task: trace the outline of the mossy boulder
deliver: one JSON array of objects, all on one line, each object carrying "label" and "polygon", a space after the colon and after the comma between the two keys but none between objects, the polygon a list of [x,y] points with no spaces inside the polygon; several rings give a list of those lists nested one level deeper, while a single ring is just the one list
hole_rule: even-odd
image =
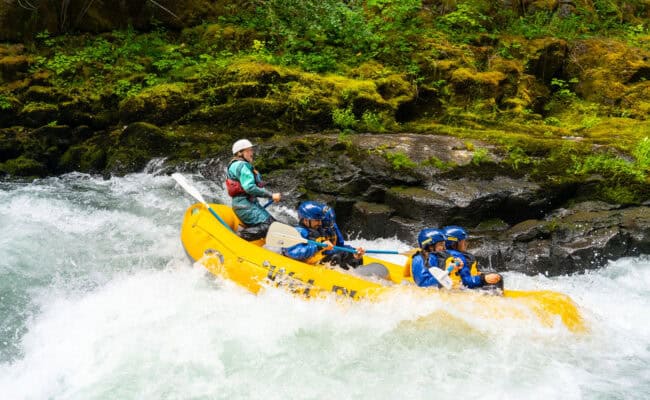
[{"label": "mossy boulder", "polygon": [[0,162],[4,162],[10,159],[17,158],[23,151],[21,142],[18,138],[19,132],[13,129],[0,129]]},{"label": "mossy boulder", "polygon": [[467,68],[459,68],[452,73],[451,82],[453,86],[455,96],[459,99],[471,100],[482,99],[495,99],[501,96],[503,93],[501,86],[506,82],[507,77],[504,73],[497,71],[480,72]]},{"label": "mossy boulder", "polygon": [[24,55],[11,55],[1,56],[0,54],[0,81],[12,81],[24,78],[34,61],[32,57]]},{"label": "mossy boulder", "polygon": [[42,162],[23,156],[17,158],[8,160],[3,163],[0,163],[0,175],[4,174],[4,175],[28,177],[38,177],[43,176],[47,173],[48,169]]},{"label": "mossy boulder", "polygon": [[650,81],[646,81],[644,82],[639,82],[627,90],[621,101],[621,105],[626,111],[629,117],[641,120],[646,120],[650,118]]},{"label": "mossy boulder", "polygon": [[189,114],[184,120],[184,122],[195,121],[215,123],[224,128],[236,128],[249,129],[255,127],[269,129],[282,129],[284,125],[282,117],[284,116],[287,109],[287,103],[271,99],[244,98],[230,103],[214,106],[205,106]]},{"label": "mossy boulder", "polygon": [[167,153],[172,149],[173,141],[164,131],[155,125],[145,122],[135,122],[127,126],[119,133],[118,138],[117,145],[122,148],[127,148],[141,150],[150,152],[152,156],[160,156]]},{"label": "mossy boulder", "polygon": [[227,68],[222,78],[223,84],[234,81],[243,82],[249,82],[254,81],[263,84],[275,84],[295,80],[296,76],[300,74],[299,71],[254,60],[241,59],[231,64]]},{"label": "mossy boulder", "polygon": [[120,119],[124,122],[145,121],[158,124],[171,122],[177,120],[190,110],[195,105],[196,99],[187,86],[178,82],[173,84],[161,84],[145,90],[134,96],[129,97],[119,103],[119,111]]},{"label": "mossy boulder", "polygon": [[57,166],[59,170],[66,171],[76,171],[92,173],[98,173],[103,171],[106,167],[108,148],[105,138],[98,137],[86,141],[82,143],[71,146],[67,150],[60,158]]},{"label": "mossy boulder", "polygon": [[54,87],[48,86],[34,85],[30,85],[22,97],[25,102],[57,103],[71,100],[71,98],[60,90]]},{"label": "mossy boulder", "polygon": [[376,79],[376,89],[383,99],[389,102],[394,110],[404,103],[413,100],[417,95],[417,89],[415,85],[408,81],[404,74],[393,74],[383,78]]},{"label": "mossy boulder", "polygon": [[[609,39],[591,39],[574,42],[570,51],[571,57],[566,66],[566,71],[569,76],[576,77],[578,81],[575,87],[575,92],[585,99],[598,103],[611,106],[618,105],[625,97],[629,91],[637,91],[638,86],[644,87],[650,79],[650,52],[646,50],[633,48],[620,41]],[[632,100],[632,109],[636,106],[637,96],[631,96],[628,101]],[[638,98],[641,103],[647,100]]]},{"label": "mossy boulder", "polygon": [[[157,157],[162,157],[170,153],[174,145],[174,138],[156,126],[145,122],[137,122],[129,125],[122,129],[114,131],[110,135],[116,140],[114,147],[110,147],[107,152],[106,159],[106,171],[116,174],[121,175],[131,172],[140,171],[146,166],[148,162]],[[102,161],[103,155],[96,150],[87,161],[96,160],[96,162]]]},{"label": "mossy boulder", "polygon": [[38,127],[58,120],[59,114],[58,106],[54,104],[39,102],[30,102],[25,105],[19,113],[19,117],[25,126],[34,127]]},{"label": "mossy boulder", "polygon": [[232,82],[219,86],[210,88],[206,90],[201,94],[201,98],[205,99],[206,103],[210,105],[217,105],[224,104],[235,99],[248,97],[259,98],[265,98],[270,92],[271,87],[254,81],[248,82]]}]

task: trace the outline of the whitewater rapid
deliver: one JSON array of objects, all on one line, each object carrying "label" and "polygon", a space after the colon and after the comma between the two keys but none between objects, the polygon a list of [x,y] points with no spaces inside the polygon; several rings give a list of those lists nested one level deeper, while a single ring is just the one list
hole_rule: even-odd
[{"label": "whitewater rapid", "polygon": [[[29,182],[0,181],[0,399],[321,399],[325,398],[422,399],[650,399],[650,256],[623,259],[585,274],[552,278],[506,273],[506,285],[513,289],[548,289],[566,293],[578,304],[590,330],[586,335],[573,335],[559,324],[550,328],[526,321],[494,320],[451,310],[443,303],[402,294],[378,303],[343,303],[332,300],[305,301],[278,290],[268,290],[257,296],[208,274],[200,265],[192,265],[186,257],[178,236],[183,211],[193,202],[169,176],[144,173],[106,179],[77,173]],[[221,202],[226,198],[221,186],[196,175],[186,175],[209,201]],[[405,250],[410,245],[393,238],[370,242],[361,238],[350,243],[378,249]],[[269,210],[282,218],[296,214],[280,205]]]}]

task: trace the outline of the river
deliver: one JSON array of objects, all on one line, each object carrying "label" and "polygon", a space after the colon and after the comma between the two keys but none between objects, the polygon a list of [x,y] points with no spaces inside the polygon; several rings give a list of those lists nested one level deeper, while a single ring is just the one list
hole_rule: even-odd
[{"label": "river", "polygon": [[[549,327],[525,321],[496,320],[469,313],[449,313],[444,304],[404,295],[376,303],[341,303],[331,299],[305,301],[279,290],[268,290],[257,296],[210,274],[187,259],[178,236],[183,211],[193,202],[169,176],[148,172],[107,179],[78,173],[28,182],[0,181],[0,398],[9,400],[32,399],[359,399],[650,399],[650,256],[611,261],[606,267],[583,274],[552,278],[505,272],[506,286],[513,289],[548,289],[566,293],[578,304],[590,330],[585,334],[572,334],[560,325]],[[198,175],[186,175],[208,200],[224,201],[224,191]],[[376,248],[404,250],[409,245],[391,237],[373,242],[358,238],[351,243]],[[271,212],[286,216],[293,212],[281,206],[272,206]]]}]

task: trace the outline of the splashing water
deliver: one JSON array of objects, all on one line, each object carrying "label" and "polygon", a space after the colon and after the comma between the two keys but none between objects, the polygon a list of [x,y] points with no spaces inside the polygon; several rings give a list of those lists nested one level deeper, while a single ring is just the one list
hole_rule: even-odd
[{"label": "splashing water", "polygon": [[[521,321],[495,320],[455,311],[439,300],[426,300],[403,293],[378,303],[342,303],[332,299],[307,301],[273,289],[255,296],[229,282],[214,277],[187,261],[178,236],[183,212],[192,201],[168,176],[137,174],[104,180],[79,173],[25,183],[0,181],[0,392],[5,399],[198,399],[375,398],[588,399],[599,398],[644,399],[650,397],[650,256],[621,260],[582,275],[553,278],[506,273],[506,284],[513,289],[549,289],[568,294],[579,306],[591,330],[587,335],[573,335],[558,327],[549,328]],[[226,198],[222,186],[192,175],[192,182],[208,200],[222,201]],[[375,249],[406,250],[409,246],[395,239],[372,241],[357,239],[349,243]],[[275,205],[269,210],[279,217],[295,215],[291,210]]]}]

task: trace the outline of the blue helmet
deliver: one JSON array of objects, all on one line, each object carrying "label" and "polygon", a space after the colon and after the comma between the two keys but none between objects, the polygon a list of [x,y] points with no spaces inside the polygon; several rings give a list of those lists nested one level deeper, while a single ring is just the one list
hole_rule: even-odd
[{"label": "blue helmet", "polygon": [[322,221],[325,217],[325,211],[324,209],[328,207],[321,203],[313,201],[305,201],[300,204],[297,211],[300,219],[307,219],[318,220]]},{"label": "blue helmet", "polygon": [[421,248],[425,248],[438,242],[443,242],[447,239],[443,231],[439,229],[430,228],[426,228],[421,230],[418,236],[418,243]]},{"label": "blue helmet", "polygon": [[326,206],[323,209],[324,213],[323,224],[327,227],[331,227],[335,223],[335,219],[336,217],[333,208]]},{"label": "blue helmet", "polygon": [[457,243],[462,240],[467,239],[468,235],[466,231],[462,227],[458,226],[448,226],[444,228],[444,232],[447,237],[446,242],[446,248],[455,248]]}]

